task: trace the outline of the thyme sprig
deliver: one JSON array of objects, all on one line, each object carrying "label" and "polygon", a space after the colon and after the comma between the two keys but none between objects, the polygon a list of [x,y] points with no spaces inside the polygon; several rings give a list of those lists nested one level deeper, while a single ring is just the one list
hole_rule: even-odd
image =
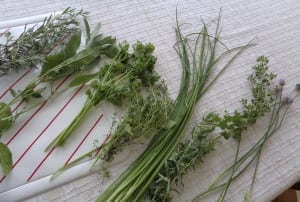
[{"label": "thyme sprig", "polygon": [[150,138],[160,130],[167,126],[171,127],[172,124],[169,120],[170,112],[173,106],[173,102],[169,97],[166,86],[163,82],[161,82],[144,89],[143,96],[137,94],[129,100],[128,107],[123,117],[122,116],[120,121],[113,122],[109,136],[101,146],[97,145],[96,148],[84,154],[68,164],[61,167],[52,175],[51,179],[54,179],[57,175],[74,166],[87,157],[94,159],[94,166],[98,160],[103,160],[102,163],[109,162],[113,160],[116,154],[122,151],[124,147],[137,143],[144,142],[144,140]]},{"label": "thyme sprig", "polygon": [[56,46],[64,43],[64,38],[68,37],[79,30],[79,26],[78,17],[84,17],[88,14],[82,10],[76,11],[75,9],[67,8],[60,14],[52,15],[44,19],[43,23],[39,27],[34,26],[30,28],[25,27],[21,35],[16,39],[14,39],[10,31],[7,31],[3,33],[0,33],[5,39],[5,43],[0,45],[0,76],[7,73],[14,72],[34,66],[44,61],[47,56],[52,49]]},{"label": "thyme sprig", "polygon": [[138,42],[133,45],[133,53],[129,53],[129,44],[127,43],[120,44],[118,52],[112,62],[105,65],[100,69],[98,73],[77,78],[70,85],[78,85],[91,80],[90,87],[86,92],[87,98],[81,110],[78,114],[66,128],[47,146],[46,150],[47,150],[54,146],[62,146],[70,136],[75,129],[82,121],[92,107],[99,106],[102,102],[107,101],[119,106],[126,100],[136,96],[137,92],[141,89],[142,85],[148,87],[154,84],[159,79],[158,75],[154,70],[154,66],[156,59],[152,54],[154,50],[154,46],[150,43],[145,45],[140,42]]},{"label": "thyme sprig", "polygon": [[173,106],[173,102],[168,95],[167,89],[164,83],[160,83],[151,86],[146,89],[148,95],[144,98],[138,94],[130,100],[130,104],[125,115],[114,131],[102,146],[100,153],[97,155],[96,160],[100,160],[111,161],[116,154],[121,151],[123,147],[129,144],[133,144],[135,142],[141,142],[143,139],[150,138],[160,130],[168,125],[173,123],[168,122],[169,118],[170,112]]},{"label": "thyme sprig", "polygon": [[[216,144],[219,142],[222,136],[226,139],[231,138],[239,139],[243,131],[247,129],[251,125],[255,123],[258,118],[269,112],[273,105],[276,92],[278,87],[273,87],[271,83],[276,76],[272,73],[268,73],[268,59],[263,56],[257,58],[257,64],[251,68],[255,71],[248,77],[253,97],[250,102],[247,98],[240,99],[244,109],[242,112],[235,110],[232,114],[225,111],[225,115],[222,116],[216,113],[210,113],[203,117],[203,120],[196,125],[193,130],[191,139],[181,143],[169,159],[168,159],[146,194],[144,199],[147,201],[170,201],[170,193],[180,183],[183,176],[200,164],[206,155],[215,149]],[[213,136],[212,133],[217,129],[219,129],[219,136]]]}]

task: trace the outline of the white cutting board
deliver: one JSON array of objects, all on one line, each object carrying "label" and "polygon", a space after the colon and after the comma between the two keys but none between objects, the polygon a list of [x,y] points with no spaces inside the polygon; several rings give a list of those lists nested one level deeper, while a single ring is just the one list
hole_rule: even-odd
[{"label": "white cutting board", "polygon": [[[63,148],[56,148],[48,152],[44,152],[45,147],[58,135],[80,110],[85,100],[85,87],[68,89],[47,101],[45,101],[34,109],[20,116],[13,127],[2,136],[1,141],[8,145],[12,152],[14,167],[9,176],[4,177],[2,171],[0,171],[0,201],[19,201],[81,177],[90,173],[90,167],[93,161],[86,161],[74,167],[50,182],[50,177],[56,170],[67,162],[94,148],[95,140],[98,140],[98,145],[104,141],[109,131],[112,121],[112,117],[116,110],[111,104],[106,104],[91,111],[83,123],[76,130]],[[39,68],[23,71],[0,77],[0,102],[8,102],[12,97],[9,91],[10,88],[17,90],[21,89],[39,74]],[[41,23],[47,15],[43,15],[9,21],[0,23],[1,32],[9,29],[13,36],[18,36],[24,29],[24,25],[33,26]],[[62,79],[54,84],[54,88],[57,88],[59,92],[67,88],[68,84],[72,79],[72,77]],[[19,108],[25,105],[22,103]]]}]

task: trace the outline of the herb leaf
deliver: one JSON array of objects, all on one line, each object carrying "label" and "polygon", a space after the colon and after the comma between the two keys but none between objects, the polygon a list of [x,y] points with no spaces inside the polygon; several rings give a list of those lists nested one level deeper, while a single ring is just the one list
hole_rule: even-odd
[{"label": "herb leaf", "polygon": [[13,118],[9,118],[12,117],[12,111],[10,107],[6,104],[2,102],[0,102],[0,138],[2,134],[2,133],[10,128],[12,124]]},{"label": "herb leaf", "polygon": [[4,174],[4,175],[8,175],[12,169],[12,154],[8,147],[4,144],[1,141],[0,144],[0,163],[2,170]]},{"label": "herb leaf", "polygon": [[98,75],[98,73],[94,73],[96,74],[84,75],[82,75],[77,77],[70,82],[69,86],[72,87],[78,86],[84,84],[97,77]]},{"label": "herb leaf", "polygon": [[51,55],[46,58],[46,60],[43,65],[42,68],[40,75],[44,75],[44,74],[52,69],[64,61],[71,57],[75,55],[78,48],[79,48],[81,37],[81,32],[77,32],[73,34],[67,44],[62,51],[56,54]]}]

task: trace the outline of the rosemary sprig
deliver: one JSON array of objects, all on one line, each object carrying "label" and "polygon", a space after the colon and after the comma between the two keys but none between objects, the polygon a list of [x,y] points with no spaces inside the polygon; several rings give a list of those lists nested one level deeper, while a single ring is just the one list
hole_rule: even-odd
[{"label": "rosemary sprig", "polygon": [[59,44],[65,43],[63,39],[80,30],[79,29],[78,17],[85,17],[88,12],[78,11],[74,10],[76,9],[67,8],[60,14],[48,16],[43,22],[41,26],[37,27],[36,26],[29,28],[25,27],[23,33],[16,39],[14,39],[9,31],[0,34],[1,36],[5,37],[5,43],[0,45],[0,76],[11,72],[15,72],[22,69],[25,69],[38,64],[44,61],[47,55],[53,48]]},{"label": "rosemary sprig", "polygon": [[147,87],[153,85],[155,81],[157,81],[159,77],[154,70],[154,66],[156,59],[152,54],[154,50],[154,46],[151,44],[143,44],[138,42],[133,45],[133,53],[128,53],[129,43],[124,43],[119,46],[119,51],[112,62],[105,65],[101,68],[97,74],[80,77],[71,83],[72,85],[85,83],[89,80],[92,80],[90,87],[86,92],[87,96],[86,102],[79,113],[65,129],[47,146],[46,150],[54,146],[62,146],[70,136],[75,129],[82,121],[92,107],[99,106],[104,100],[120,106],[125,100],[136,96],[137,92],[139,92],[142,85]]}]

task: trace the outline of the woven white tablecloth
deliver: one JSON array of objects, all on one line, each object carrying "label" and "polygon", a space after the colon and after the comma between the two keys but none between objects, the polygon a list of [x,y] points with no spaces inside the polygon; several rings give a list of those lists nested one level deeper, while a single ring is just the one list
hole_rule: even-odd
[{"label": "woven white tablecloth", "polygon": [[[205,0],[180,1],[162,0],[144,1],[78,0],[48,0],[0,0],[0,21],[10,20],[63,10],[67,7],[82,9],[90,12],[90,20],[93,25],[100,21],[102,25],[102,31],[107,35],[111,34],[121,41],[127,39],[130,43],[139,40],[153,43],[156,48],[155,54],[158,58],[157,65],[157,70],[167,82],[172,98],[176,97],[178,90],[181,73],[180,64],[173,48],[175,40],[174,30],[176,5],[178,7],[180,23],[191,23],[195,28],[201,24],[201,17],[206,21],[214,20],[222,8],[222,40],[230,47],[245,44],[255,37],[256,46],[249,49],[223,74],[214,86],[198,104],[193,120],[197,120],[205,113],[211,111],[223,112],[225,109],[232,110],[240,107],[239,99],[250,94],[247,77],[251,72],[251,67],[255,62],[256,57],[262,55],[268,56],[270,60],[270,69],[287,82],[287,92],[292,91],[296,83],[300,81],[300,0],[284,0],[280,1],[268,0],[255,1],[243,0]],[[300,98],[293,103],[283,127],[266,144],[263,151],[253,194],[253,201],[269,201],[300,179],[300,121]],[[94,201],[99,194],[136,158],[139,152],[131,152],[132,156],[111,168],[112,179],[104,181],[100,175],[93,174],[52,190],[33,197],[27,201]],[[191,173],[184,177],[185,188],[179,190],[181,194],[173,193],[173,201],[190,201],[196,194],[201,192],[217,175],[232,162],[235,142],[229,141],[218,146],[216,151],[209,155],[201,166]],[[229,190],[227,201],[241,201],[244,192],[251,184],[250,175],[253,170],[249,170],[236,181]],[[257,139],[263,132],[267,117],[243,134],[243,150]],[[132,151],[141,151],[141,147],[132,147]],[[202,201],[214,201],[213,197],[204,199]]]}]

